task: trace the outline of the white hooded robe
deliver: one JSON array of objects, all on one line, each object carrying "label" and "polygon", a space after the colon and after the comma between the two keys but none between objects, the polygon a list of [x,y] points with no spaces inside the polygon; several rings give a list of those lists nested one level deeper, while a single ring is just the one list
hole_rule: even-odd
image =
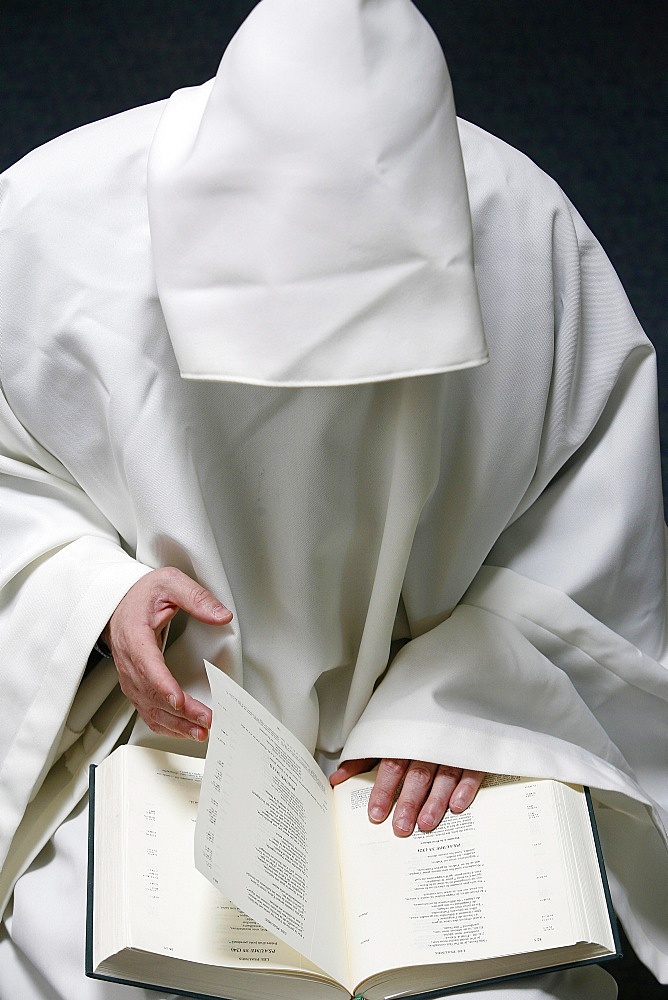
[{"label": "white hooded robe", "polygon": [[[0,686],[4,721],[0,733],[0,909],[10,905],[0,944],[0,998],[10,1000],[9,975],[33,996],[61,996],[65,958],[42,937],[26,904],[23,930],[11,908],[13,886],[85,793],[87,764],[107,754],[133,717],[108,660],[83,675],[92,646],[124,593],[150,569],[173,564],[200,582],[235,612],[232,625],[218,629],[175,619],[165,660],[181,684],[206,701],[203,657],[235,676],[322,760],[393,756],[587,783],[593,789],[615,908],[640,958],[668,982],[668,695],[665,559],[653,353],[602,250],[559,188],[525,157],[465,121],[459,126],[473,221],[476,274],[491,361],[482,368],[358,385],[284,389],[181,379],[156,289],[147,208],[147,156],[164,107],[157,103],[78,130],[32,153],[3,176],[0,188],[0,584]],[[525,984],[516,995],[568,997],[597,995],[584,970]],[[38,892],[40,864],[23,878],[25,899]],[[132,739],[165,744],[139,724]],[[116,996],[112,988],[89,983],[90,996]],[[22,980],[30,961],[42,972]],[[393,638],[401,649],[387,668]]]}]

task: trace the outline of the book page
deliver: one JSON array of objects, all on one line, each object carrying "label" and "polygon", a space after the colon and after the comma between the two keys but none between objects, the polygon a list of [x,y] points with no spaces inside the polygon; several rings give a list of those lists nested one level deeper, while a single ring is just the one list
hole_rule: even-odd
[{"label": "book page", "polygon": [[[197,871],[194,864],[193,845],[203,760],[143,747],[125,746],[114,752],[114,767],[122,761],[125,834],[124,868],[129,943],[135,948],[192,962],[241,968],[250,966],[285,970],[312,968],[297,953],[241,912]],[[102,776],[109,765],[105,761],[96,784],[96,833],[121,840],[121,831],[105,819],[104,781]],[[97,877],[102,889],[113,884],[119,873],[99,871]],[[94,921],[95,932],[104,931],[104,915]],[[111,809],[118,816],[119,811],[112,801]]]},{"label": "book page", "polygon": [[557,947],[576,940],[566,887],[567,883],[551,782],[512,779],[482,788],[472,806],[459,816],[448,812],[437,830],[400,839],[393,834],[390,819],[379,826],[369,823],[367,808],[374,773],[350,779],[335,788],[335,795],[351,972],[356,983],[384,969],[444,962],[459,962]]},{"label": "book page", "polygon": [[343,985],[348,985],[348,969],[344,939],[340,881],[333,815],[333,800],[330,785],[309,753],[290,732],[246,692],[221,671],[207,664],[214,706],[197,823],[195,846],[197,868],[243,911]]}]

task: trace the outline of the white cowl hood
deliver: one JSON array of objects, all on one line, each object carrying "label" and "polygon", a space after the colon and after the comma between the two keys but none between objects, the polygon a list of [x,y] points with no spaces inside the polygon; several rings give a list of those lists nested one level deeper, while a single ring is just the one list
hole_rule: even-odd
[{"label": "white cowl hood", "polygon": [[439,43],[425,20],[409,0],[261,0],[229,44],[214,81],[175,93],[167,104],[152,145],[148,178],[150,225],[158,292],[179,366],[184,377],[290,387],[353,384],[461,369],[485,363],[487,356],[473,266],[470,213],[450,81]]}]

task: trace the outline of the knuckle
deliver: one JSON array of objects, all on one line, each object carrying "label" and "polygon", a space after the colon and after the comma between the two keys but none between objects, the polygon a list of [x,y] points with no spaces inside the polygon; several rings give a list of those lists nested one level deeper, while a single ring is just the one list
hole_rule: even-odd
[{"label": "knuckle", "polygon": [[152,705],[143,709],[140,713],[149,727],[154,732],[159,732],[162,727],[163,712],[156,705]]},{"label": "knuckle", "polygon": [[182,574],[177,568],[169,566],[161,568],[147,575],[144,579],[149,590],[148,597],[151,608],[154,613],[160,610],[163,606],[172,602],[172,596],[179,586]]},{"label": "knuckle", "polygon": [[410,778],[411,783],[421,788],[428,788],[432,783],[435,772],[435,768],[427,763],[421,762],[412,762],[408,772],[407,778]]},{"label": "knuckle", "polygon": [[197,584],[193,584],[190,595],[190,598],[194,607],[207,607],[210,601],[210,595],[204,588]]},{"label": "knuckle", "polygon": [[173,585],[179,582],[182,575],[180,570],[173,566],[166,566],[154,571],[155,574],[153,578],[158,585]]},{"label": "knuckle", "polygon": [[383,771],[388,777],[392,778],[401,779],[404,775],[406,771],[408,762],[406,760],[393,758],[384,758],[382,764]]},{"label": "knuckle", "polygon": [[438,771],[439,775],[450,779],[455,782],[459,781],[462,774],[462,770],[448,765],[439,765]]}]

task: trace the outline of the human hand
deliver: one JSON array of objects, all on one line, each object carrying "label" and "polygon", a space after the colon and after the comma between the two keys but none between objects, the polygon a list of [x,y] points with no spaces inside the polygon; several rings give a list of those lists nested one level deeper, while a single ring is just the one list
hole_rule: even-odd
[{"label": "human hand", "polygon": [[149,572],[131,588],[116,608],[101,636],[111,651],[118,674],[121,689],[153,732],[194,739],[200,741],[206,739],[212,718],[211,709],[184,692],[165,664],[162,654],[165,629],[178,610],[182,609],[201,622],[213,625],[226,625],[232,620],[232,613],[205,589],[176,568],[168,567]]},{"label": "human hand", "polygon": [[[484,772],[461,769],[421,761],[386,758],[381,760],[368,805],[369,819],[376,824],[384,821],[392,809],[396,793],[400,790],[394,809],[392,824],[395,835],[405,837],[412,833],[416,824],[421,831],[431,831],[440,823],[448,808],[454,813],[461,813],[471,804],[485,776]],[[330,778],[330,784],[335,785],[354,775],[368,771],[379,762],[375,759],[357,759],[343,762]]]}]

